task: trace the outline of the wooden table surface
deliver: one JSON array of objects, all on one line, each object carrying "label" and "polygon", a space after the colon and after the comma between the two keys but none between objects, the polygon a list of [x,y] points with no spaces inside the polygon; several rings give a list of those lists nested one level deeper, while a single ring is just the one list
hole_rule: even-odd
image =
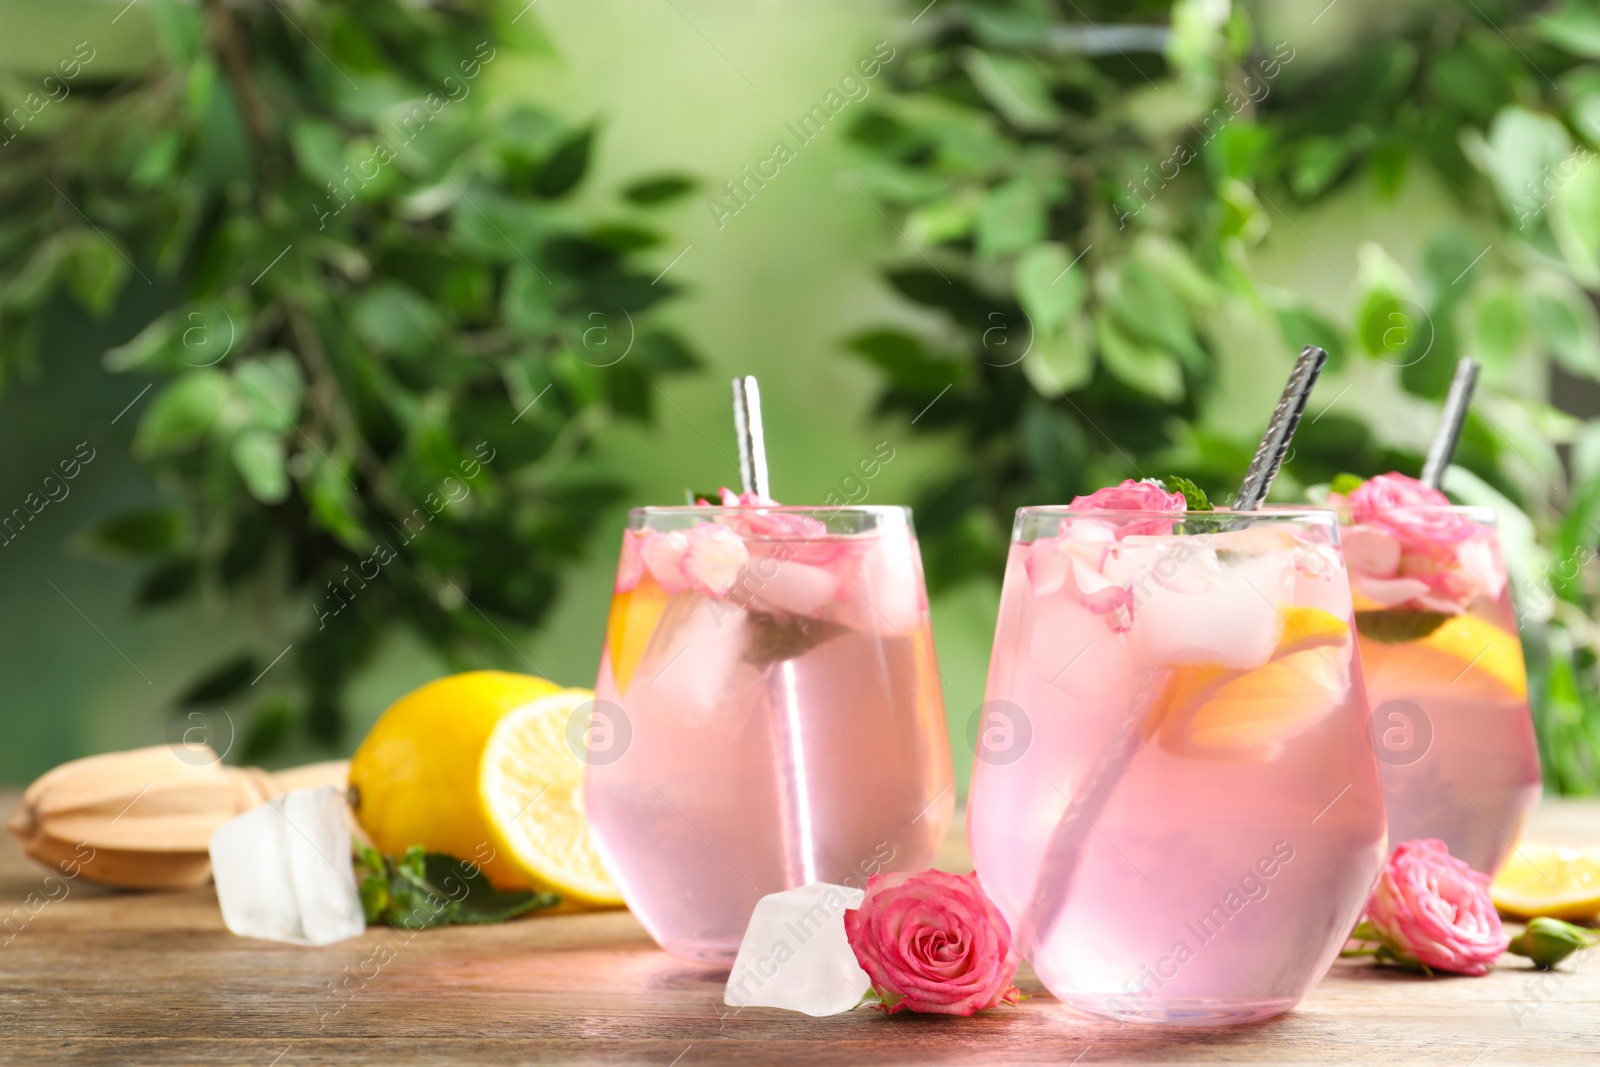
[{"label": "wooden table surface", "polygon": [[[1124,1026],[1074,1012],[1048,996],[1025,967],[1018,980],[1030,1000],[966,1019],[894,1016],[863,1010],[823,1019],[758,1007],[734,1013],[721,1003],[726,971],[682,962],[660,952],[626,911],[530,918],[508,924],[409,933],[385,927],[320,950],[242,939],[225,930],[212,890],[131,895],[76,883],[55,883],[0,837],[0,1063],[223,1064],[431,1063],[442,1064],[632,1063],[679,1067],[713,1064],[931,1064],[1167,1062],[1550,1064],[1600,1061],[1600,951],[1568,960],[1562,971],[1540,974],[1515,956],[1486,978],[1425,978],[1343,960],[1296,1010],[1273,1021],[1229,1029]],[[1545,802],[1532,835],[1573,843],[1600,843],[1600,803]],[[965,870],[965,845],[958,832],[941,855],[940,866]],[[28,894],[50,901],[29,915]],[[7,793],[0,800],[8,813],[17,797]]]}]

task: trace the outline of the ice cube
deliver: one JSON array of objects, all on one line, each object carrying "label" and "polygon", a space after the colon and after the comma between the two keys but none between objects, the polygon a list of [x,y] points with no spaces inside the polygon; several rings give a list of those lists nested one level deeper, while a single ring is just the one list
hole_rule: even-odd
[{"label": "ice cube", "polygon": [[[1264,664],[1273,654],[1284,626],[1278,607],[1287,601],[1293,587],[1293,556],[1287,552],[1269,553],[1220,564],[1212,548],[1196,546],[1176,567],[1158,562],[1134,584],[1134,621],[1128,636],[1134,652],[1150,664],[1208,664],[1236,670],[1249,670]],[[1215,567],[1215,578],[1205,577]]]},{"label": "ice cube", "polygon": [[669,709],[676,720],[687,726],[729,725],[728,715],[754,707],[761,682],[761,673],[744,658],[748,650],[747,613],[736,603],[691,593],[674,597],[651,638],[629,688],[629,702],[644,701],[651,706]]},{"label": "ice cube", "polygon": [[1122,637],[1114,632],[1105,615],[1095,613],[1075,600],[1069,591],[1060,591],[1051,595],[1030,598],[1031,626],[1030,649],[1033,667],[1046,682],[1060,691],[1076,697],[1105,699],[1120,688],[1125,688],[1133,667]]},{"label": "ice cube", "polygon": [[814,1016],[834,1015],[854,1008],[871,986],[869,978],[859,965],[845,935],[843,913],[860,905],[864,897],[863,890],[824,883],[813,884],[768,895],[758,900],[737,954],[725,991],[725,1004],[738,1008],[757,1006],[784,1008]]},{"label": "ice cube", "polygon": [[293,791],[249,811],[218,828],[210,838],[209,849],[218,899],[227,929],[239,936],[306,945],[325,945],[361,934],[366,927],[351,860],[351,836],[343,794],[334,786]]}]

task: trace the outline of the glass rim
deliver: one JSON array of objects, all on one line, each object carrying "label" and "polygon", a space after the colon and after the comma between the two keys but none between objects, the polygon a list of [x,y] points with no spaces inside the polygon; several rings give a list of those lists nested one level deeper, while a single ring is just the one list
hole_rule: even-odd
[{"label": "glass rim", "polygon": [[1076,509],[1063,505],[1020,506],[1017,510],[1017,518],[1054,517],[1077,519],[1104,519],[1163,520],[1175,522],[1235,519],[1316,520],[1338,522],[1338,513],[1330,508],[1309,505],[1301,506],[1269,507],[1238,511],[1221,508],[1210,511],[1165,511],[1134,509]]},{"label": "glass rim", "polygon": [[[1383,514],[1445,513],[1458,515],[1477,521],[1493,525],[1497,525],[1497,514],[1492,506],[1481,504],[1456,504],[1417,503],[1397,505],[1384,509]],[[1341,525],[1348,526],[1358,524],[1341,520]]]},{"label": "glass rim", "polygon": [[630,508],[628,514],[644,516],[657,515],[667,516],[688,515],[714,516],[721,515],[753,515],[776,514],[815,515],[820,513],[835,514],[865,514],[878,515],[897,514],[910,517],[912,508],[902,505],[852,505],[742,505],[734,506],[712,505],[649,505]]}]

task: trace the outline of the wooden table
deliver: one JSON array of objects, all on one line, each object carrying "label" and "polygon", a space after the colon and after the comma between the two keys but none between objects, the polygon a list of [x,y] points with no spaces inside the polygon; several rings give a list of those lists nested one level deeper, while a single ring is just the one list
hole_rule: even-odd
[{"label": "wooden table", "polygon": [[[0,855],[0,1006],[0,1063],[296,1065],[314,1063],[633,1063],[685,1067],[714,1063],[791,1064],[1098,1063],[1140,1060],[1406,1064],[1593,1063],[1600,1059],[1600,950],[1542,975],[1514,956],[1487,978],[1421,978],[1357,961],[1340,962],[1298,1009],[1276,1020],[1234,1029],[1128,1027],[1076,1013],[1049,997],[1025,968],[1018,982],[1032,999],[965,1020],[858,1012],[822,1019],[769,1009],[728,1010],[721,1002],[725,971],[683,963],[660,952],[626,912],[532,918],[505,925],[408,932],[376,927],[357,939],[317,950],[238,938],[225,931],[212,891],[126,895],[78,883],[49,883],[5,834]],[[1532,833],[1566,842],[1600,842],[1600,804],[1547,802]],[[941,866],[965,870],[965,845],[958,833],[941,856]],[[26,919],[28,894],[57,897]],[[15,794],[0,797],[8,813]]]}]

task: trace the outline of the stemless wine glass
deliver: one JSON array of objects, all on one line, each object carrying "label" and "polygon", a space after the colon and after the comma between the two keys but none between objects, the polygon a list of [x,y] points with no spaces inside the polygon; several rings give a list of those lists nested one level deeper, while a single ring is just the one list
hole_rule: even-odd
[{"label": "stemless wine glass", "polygon": [[819,881],[860,887],[878,870],[921,869],[930,862],[953,817],[952,770],[919,552],[908,509],[897,507],[645,507],[629,513],[587,748],[585,802],[599,850],[631,909],[664,950],[687,958],[725,960],[735,955],[755,905],[762,895]]},{"label": "stemless wine glass", "polygon": [[1365,732],[1367,708],[1351,622],[1351,601],[1333,513],[1313,511],[1166,513],[1024,508],[1016,516],[986,694],[978,725],[968,816],[969,841],[983,886],[1009,921],[1039,978],[1057,998],[1091,1012],[1149,1022],[1226,1023],[1263,1018],[1291,1008],[1329,968],[1361,913],[1385,855],[1382,788]]},{"label": "stemless wine glass", "polygon": [[1507,857],[1540,796],[1542,777],[1529,704],[1523,654],[1493,513],[1485,508],[1408,502],[1343,531],[1353,590],[1359,644],[1372,708],[1371,741],[1381,765],[1391,846],[1416,838],[1441,838],[1453,855],[1493,876]]}]

